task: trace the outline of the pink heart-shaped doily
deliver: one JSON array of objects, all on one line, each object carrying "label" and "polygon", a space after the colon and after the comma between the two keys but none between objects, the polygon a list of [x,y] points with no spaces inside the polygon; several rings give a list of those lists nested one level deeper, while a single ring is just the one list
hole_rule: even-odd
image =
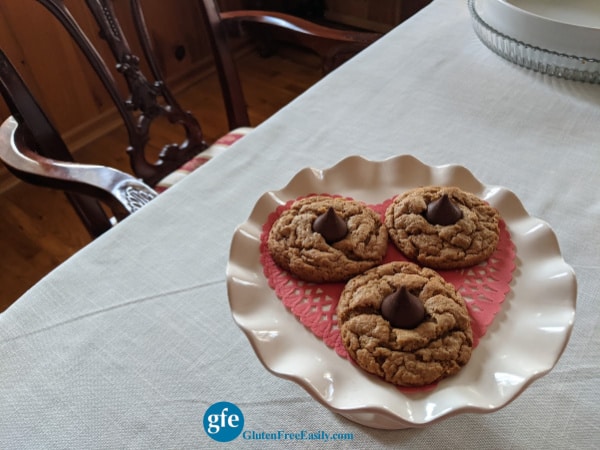
[{"label": "pink heart-shaped doily", "polygon": [[[310,283],[299,280],[286,271],[278,267],[270,256],[267,246],[268,234],[274,222],[295,200],[280,206],[268,217],[261,234],[260,257],[264,272],[270,286],[284,304],[313,334],[321,339],[341,357],[350,359],[341,339],[336,316],[336,309],[339,297],[346,283]],[[514,247],[504,221],[500,220],[500,239],[496,250],[486,262],[467,269],[439,271],[440,275],[460,292],[465,300],[472,320],[474,348],[485,334],[506,296],[515,266],[514,262],[515,254]],[[408,259],[390,242],[383,263]],[[384,217],[385,211],[393,199],[388,199],[380,204],[367,205]]]}]

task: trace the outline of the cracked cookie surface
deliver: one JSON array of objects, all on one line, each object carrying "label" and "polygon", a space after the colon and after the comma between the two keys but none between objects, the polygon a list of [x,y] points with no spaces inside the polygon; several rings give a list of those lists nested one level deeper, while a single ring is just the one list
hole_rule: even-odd
[{"label": "cracked cookie surface", "polygon": [[[429,186],[410,190],[396,197],[386,210],[385,222],[390,238],[399,250],[410,259],[424,266],[436,269],[458,269],[473,266],[488,259],[495,250],[499,240],[499,214],[495,209],[475,195],[454,187],[441,187]],[[440,199],[445,193],[462,213],[462,217],[451,225],[437,225],[429,223],[426,218],[428,204]]]},{"label": "cracked cookie surface", "polygon": [[[276,264],[303,280],[313,282],[337,282],[344,281],[382,262],[388,243],[388,233],[378,214],[361,202],[341,198],[325,196],[311,196],[294,202],[289,209],[285,210],[273,225],[269,233],[267,244],[269,252]],[[316,218],[325,213],[332,206],[336,214],[347,223],[347,235],[336,242],[329,244],[321,234],[313,230],[313,224]]]},{"label": "cracked cookie surface", "polygon": [[[338,322],[343,343],[353,360],[363,369],[399,386],[421,386],[430,384],[457,373],[471,358],[473,339],[470,319],[464,300],[454,287],[433,270],[408,262],[392,262],[374,268],[348,281],[341,295],[337,308]],[[423,321],[413,329],[394,328],[381,314],[381,304],[384,298],[404,286],[422,301],[426,313]]]}]

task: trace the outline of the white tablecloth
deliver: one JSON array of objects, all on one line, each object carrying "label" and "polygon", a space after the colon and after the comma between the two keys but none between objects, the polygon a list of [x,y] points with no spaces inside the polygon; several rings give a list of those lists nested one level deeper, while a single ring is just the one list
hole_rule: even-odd
[{"label": "white tablecloth", "polygon": [[[37,284],[0,317],[0,448],[213,448],[229,446],[212,441],[204,432],[202,418],[209,405],[221,401],[233,402],[243,410],[246,430],[267,431],[322,430],[329,433],[353,433],[351,442],[234,440],[230,448],[512,448],[597,448],[600,438],[598,419],[600,396],[600,305],[600,86],[571,82],[537,74],[508,63],[483,46],[472,30],[465,0],[438,0],[309,90],[225,153],[77,254]],[[232,320],[227,298],[225,272],[231,238],[237,225],[245,221],[262,192],[281,189],[296,172],[307,166],[326,168],[355,153],[377,161],[400,154],[412,154],[429,165],[461,164],[487,184],[504,186],[516,193],[529,213],[548,222],[556,233],[564,257],[578,275],[577,317],[570,341],[556,367],[503,409],[491,414],[463,414],[424,428],[385,432],[361,426],[329,411],[295,383],[274,376],[261,365],[246,338]]]}]

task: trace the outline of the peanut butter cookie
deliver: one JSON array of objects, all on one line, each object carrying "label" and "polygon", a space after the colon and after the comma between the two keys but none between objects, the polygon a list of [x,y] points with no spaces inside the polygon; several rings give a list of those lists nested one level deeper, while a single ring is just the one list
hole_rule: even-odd
[{"label": "peanut butter cookie", "polygon": [[[436,272],[409,262],[392,262],[374,268],[348,281],[341,295],[337,308],[338,321],[342,340],[351,357],[363,369],[399,386],[421,386],[431,384],[456,373],[470,360],[473,342],[470,318],[462,296]],[[390,300],[398,304],[385,314],[383,304]],[[407,300],[406,295],[421,303],[420,309]],[[404,315],[412,315],[406,323]],[[399,320],[401,328],[393,326]]]},{"label": "peanut butter cookie", "polygon": [[436,269],[458,269],[472,266],[484,261],[495,251],[499,240],[499,214],[495,209],[475,195],[454,187],[439,187],[431,186],[413,189],[397,196],[386,211],[385,222],[390,238],[397,248],[410,259],[424,266]]},{"label": "peanut butter cookie", "polygon": [[276,264],[303,280],[313,282],[337,282],[344,281],[382,262],[388,243],[388,233],[378,214],[363,203],[347,199],[324,196],[311,196],[294,202],[274,223],[269,233],[267,244],[269,252]]}]

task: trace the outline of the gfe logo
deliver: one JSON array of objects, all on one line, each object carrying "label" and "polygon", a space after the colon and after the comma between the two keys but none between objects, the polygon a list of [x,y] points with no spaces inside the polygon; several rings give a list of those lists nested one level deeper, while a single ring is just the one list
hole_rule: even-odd
[{"label": "gfe logo", "polygon": [[241,434],[244,426],[244,417],[241,410],[235,404],[227,402],[219,402],[210,406],[206,411],[203,420],[204,429],[208,436],[219,442],[228,442],[233,440]]}]

